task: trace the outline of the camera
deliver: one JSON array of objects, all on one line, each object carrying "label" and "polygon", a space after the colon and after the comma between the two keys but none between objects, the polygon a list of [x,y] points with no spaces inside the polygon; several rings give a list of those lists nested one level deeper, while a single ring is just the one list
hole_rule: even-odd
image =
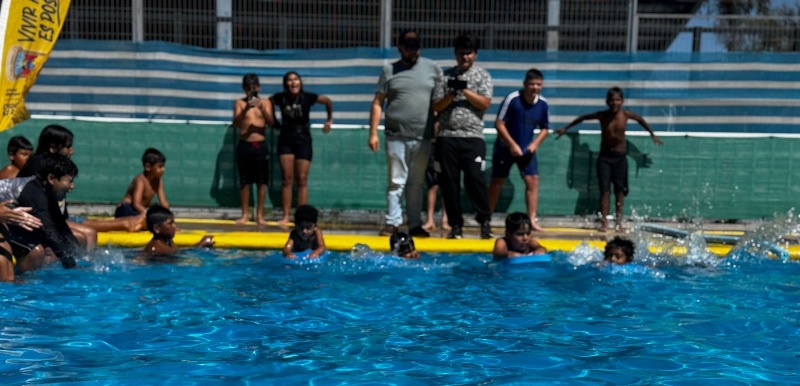
[{"label": "camera", "polygon": [[452,78],[447,81],[447,86],[454,91],[454,92],[463,90],[467,88],[467,81],[465,80],[460,79],[456,78]]}]

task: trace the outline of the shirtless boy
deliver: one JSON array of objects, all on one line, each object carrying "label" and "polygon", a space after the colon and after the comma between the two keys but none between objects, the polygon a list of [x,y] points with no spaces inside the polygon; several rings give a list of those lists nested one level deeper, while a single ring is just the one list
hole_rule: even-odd
[{"label": "shirtless boy", "polygon": [[23,136],[15,136],[10,138],[7,147],[10,164],[1,169],[0,170],[0,179],[5,179],[16,178],[19,172],[25,164],[33,151],[33,145]]},{"label": "shirtless boy", "polygon": [[249,219],[249,205],[251,186],[257,183],[257,204],[255,221],[260,225],[266,225],[263,212],[268,178],[269,161],[269,149],[265,136],[266,127],[274,125],[274,119],[271,103],[268,98],[263,99],[259,98],[260,84],[256,74],[250,73],[243,76],[242,86],[246,96],[234,102],[233,123],[239,134],[239,142],[236,150],[237,162],[240,178],[240,193],[242,216],[236,223],[246,223]]},{"label": "shirtless boy", "polygon": [[134,216],[144,216],[154,197],[158,196],[159,204],[163,207],[170,208],[164,192],[163,175],[165,171],[165,165],[166,159],[163,153],[156,149],[152,148],[148,148],[142,156],[143,172],[135,177],[129,186],[121,202],[117,207],[115,213],[115,218]]},{"label": "shirtless boy", "polygon": [[615,229],[621,230],[624,204],[624,199],[628,192],[628,167],[626,155],[627,145],[625,133],[628,119],[636,120],[649,133],[654,143],[658,145],[664,144],[655,134],[647,122],[639,115],[631,111],[622,109],[624,99],[622,90],[616,86],[607,91],[606,103],[609,109],[587,114],[578,117],[566,126],[555,131],[559,138],[572,127],[586,120],[598,120],[601,127],[601,137],[600,152],[596,166],[601,195],[601,222],[600,231],[606,231],[608,227],[607,216],[609,212],[611,183],[613,182],[616,201]]}]

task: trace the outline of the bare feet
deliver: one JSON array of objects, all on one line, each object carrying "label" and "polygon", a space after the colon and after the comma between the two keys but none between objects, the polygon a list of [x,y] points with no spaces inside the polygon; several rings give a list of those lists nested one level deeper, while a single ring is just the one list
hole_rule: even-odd
[{"label": "bare feet", "polygon": [[533,231],[540,232],[544,231],[545,229],[538,224],[539,223],[533,222],[531,227]]},{"label": "bare feet", "polygon": [[289,217],[287,216],[285,216],[277,221],[277,224],[280,226],[287,226],[290,221]]},{"label": "bare feet", "polygon": [[423,229],[430,232],[435,231],[436,227],[434,222],[431,220],[421,226]]},{"label": "bare feet", "polygon": [[268,224],[268,222],[263,218],[257,218],[256,221],[257,224],[260,225],[264,226]]},{"label": "bare feet", "polygon": [[249,221],[249,217],[248,215],[244,215],[239,219],[234,222],[237,224],[245,224]]},{"label": "bare feet", "polygon": [[445,221],[443,221],[442,224],[442,229],[447,231],[451,230],[451,226]]}]

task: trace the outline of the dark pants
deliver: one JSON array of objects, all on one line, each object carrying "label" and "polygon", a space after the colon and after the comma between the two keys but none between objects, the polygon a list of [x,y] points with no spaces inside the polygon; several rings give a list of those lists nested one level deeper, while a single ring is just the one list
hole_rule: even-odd
[{"label": "dark pants", "polygon": [[488,187],[484,176],[486,149],[485,141],[480,138],[465,138],[439,137],[436,141],[435,155],[440,167],[439,184],[445,204],[445,208],[448,218],[449,225],[463,227],[463,220],[460,196],[461,189],[461,172],[464,172],[464,187],[476,213],[476,221],[481,224],[490,220],[491,214],[488,202]]}]

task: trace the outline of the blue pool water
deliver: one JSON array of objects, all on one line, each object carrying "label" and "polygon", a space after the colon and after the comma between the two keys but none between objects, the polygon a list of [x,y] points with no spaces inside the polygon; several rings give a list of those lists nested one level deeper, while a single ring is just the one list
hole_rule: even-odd
[{"label": "blue pool water", "polygon": [[796,384],[800,360],[800,265],[743,253],[709,264],[690,259],[644,258],[639,266],[628,268],[597,265],[600,252],[585,246],[570,254],[554,253],[554,262],[512,267],[490,263],[489,255],[424,255],[419,261],[403,261],[369,252],[329,253],[320,263],[286,261],[275,251],[224,250],[185,252],[176,263],[139,264],[131,259],[132,251],[102,251],[76,271],[55,267],[24,275],[21,283],[0,284],[3,291],[0,376],[3,384],[45,384],[62,383],[130,385],[153,384],[407,384],[658,384]]}]

